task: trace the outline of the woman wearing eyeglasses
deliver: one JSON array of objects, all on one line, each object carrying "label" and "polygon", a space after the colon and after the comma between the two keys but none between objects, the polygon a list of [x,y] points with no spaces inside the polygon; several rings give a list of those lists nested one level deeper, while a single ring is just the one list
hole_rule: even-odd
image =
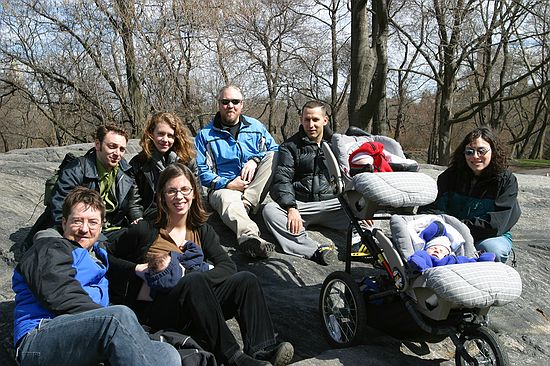
[{"label": "woman wearing eyeglasses", "polygon": [[[190,335],[208,351],[212,352],[220,363],[228,365],[274,365],[283,366],[289,363],[293,356],[292,344],[285,342],[276,344],[272,322],[262,290],[255,275],[249,272],[236,272],[236,267],[220,244],[219,239],[212,227],[206,223],[207,216],[201,197],[198,193],[199,186],[191,170],[181,163],[175,163],[165,168],[159,178],[157,199],[158,215],[155,221],[143,220],[134,225],[116,241],[108,247],[110,266],[109,287],[111,301],[131,307],[136,313],[141,322],[155,329],[174,329]],[[148,267],[147,256],[183,251],[188,240],[200,246],[204,254],[204,260],[214,267],[208,271],[186,271],[174,287],[167,292],[149,293],[143,280]],[[226,319],[237,318],[245,347],[241,350],[237,341],[226,323]]]},{"label": "woman wearing eyeglasses", "polygon": [[495,253],[497,261],[506,262],[512,249],[512,237],[510,230],[518,220],[521,212],[517,199],[518,189],[517,179],[508,169],[507,157],[501,146],[496,135],[488,127],[479,127],[470,132],[463,140],[454,151],[449,166],[438,178],[438,195],[435,202],[419,211],[422,212],[443,212],[459,218],[468,226],[474,239],[476,248],[480,251]]},{"label": "woman wearing eyeglasses", "polygon": [[143,150],[130,161],[133,175],[139,190],[145,218],[154,218],[156,214],[156,207],[155,198],[156,186],[160,173],[169,165],[179,161],[188,166],[198,178],[198,171],[195,159],[196,151],[191,133],[178,116],[172,113],[160,112],[153,115],[148,119],[146,127],[140,142]]}]

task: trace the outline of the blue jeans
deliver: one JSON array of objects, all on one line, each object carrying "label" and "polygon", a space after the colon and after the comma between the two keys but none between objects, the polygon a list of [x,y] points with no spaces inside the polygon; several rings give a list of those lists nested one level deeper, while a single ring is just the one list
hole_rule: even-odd
[{"label": "blue jeans", "polygon": [[500,261],[505,264],[511,252],[512,247],[512,243],[511,239],[504,235],[502,236],[489,238],[476,243],[475,244],[476,249],[488,252],[494,253],[496,256],[496,261]]},{"label": "blue jeans", "polygon": [[124,306],[117,305],[70,315],[63,315],[50,319],[44,319],[37,328],[28,333],[21,341],[17,351],[17,359],[22,366],[31,365],[91,365],[96,366],[100,363],[105,363],[111,366],[118,365],[160,365],[181,366],[181,360],[179,354],[174,347],[166,343],[151,341],[141,326],[132,310]]}]

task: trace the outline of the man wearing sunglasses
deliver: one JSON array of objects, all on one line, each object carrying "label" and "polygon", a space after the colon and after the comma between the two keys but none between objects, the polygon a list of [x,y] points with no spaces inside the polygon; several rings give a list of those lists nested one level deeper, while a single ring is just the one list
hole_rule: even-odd
[{"label": "man wearing sunglasses", "polygon": [[268,191],[275,154],[278,150],[278,145],[260,121],[242,114],[243,96],[239,88],[233,85],[223,86],[218,95],[218,114],[196,135],[197,162],[201,184],[208,188],[208,202],[219,214],[222,220],[237,236],[239,250],[254,258],[267,258],[274,249],[274,245],[261,238],[258,226],[249,216],[249,212],[256,213]]}]

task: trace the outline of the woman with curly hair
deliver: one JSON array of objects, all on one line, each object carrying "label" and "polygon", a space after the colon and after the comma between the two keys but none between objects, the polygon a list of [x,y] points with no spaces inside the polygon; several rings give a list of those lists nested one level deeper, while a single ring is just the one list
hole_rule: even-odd
[{"label": "woman with curly hair", "polygon": [[475,247],[482,252],[491,252],[495,254],[497,261],[506,262],[512,248],[512,237],[510,230],[518,220],[521,212],[517,199],[518,191],[517,179],[508,169],[507,157],[495,133],[487,127],[479,127],[467,134],[463,140],[454,151],[449,167],[438,177],[438,195],[435,202],[420,211],[427,212],[443,212],[459,218],[468,226],[474,239]]},{"label": "woman with curly hair", "polygon": [[156,205],[155,201],[156,185],[161,172],[169,165],[177,162],[181,162],[190,168],[197,177],[198,172],[195,159],[196,151],[191,133],[178,116],[172,113],[164,112],[159,112],[154,114],[148,119],[146,127],[140,142],[142,149],[130,162],[135,180],[138,187],[144,212],[144,218],[151,218],[156,216]]}]

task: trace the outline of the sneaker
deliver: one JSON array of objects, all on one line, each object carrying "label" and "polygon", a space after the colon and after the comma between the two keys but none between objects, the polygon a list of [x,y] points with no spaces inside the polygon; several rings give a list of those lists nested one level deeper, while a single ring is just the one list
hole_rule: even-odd
[{"label": "sneaker", "polygon": [[334,246],[332,245],[321,245],[315,252],[312,257],[313,260],[322,265],[328,265],[333,263],[336,262],[336,256],[334,250]]},{"label": "sneaker", "polygon": [[260,352],[255,355],[255,358],[259,360],[267,360],[274,366],[284,366],[288,365],[291,361],[293,357],[294,353],[294,349],[291,343],[287,342],[281,342],[279,344]]},{"label": "sneaker", "polygon": [[274,252],[275,248],[274,244],[268,242],[258,237],[250,237],[243,242],[238,246],[239,250],[252,258],[267,258]]}]

